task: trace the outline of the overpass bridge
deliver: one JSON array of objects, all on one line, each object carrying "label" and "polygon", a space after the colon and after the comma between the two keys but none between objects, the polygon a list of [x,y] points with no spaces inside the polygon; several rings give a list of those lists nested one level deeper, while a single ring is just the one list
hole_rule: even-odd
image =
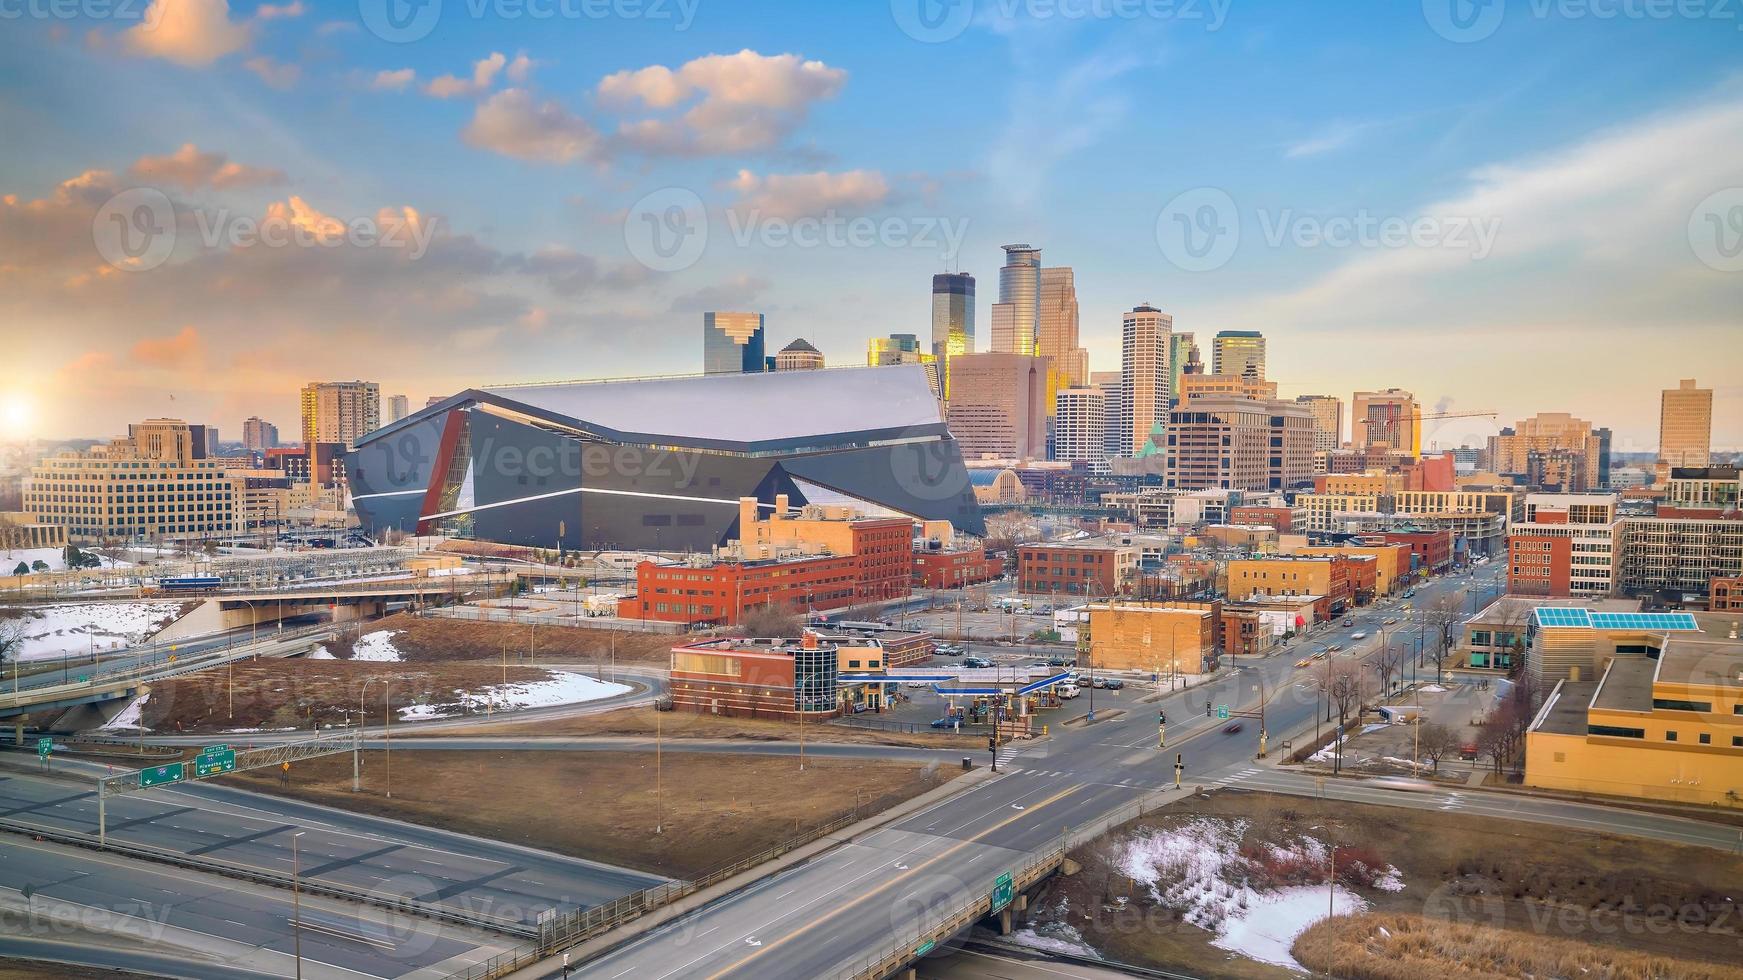
[{"label": "overpass bridge", "polygon": [[[187,593],[187,600],[203,600],[198,608],[177,619],[153,638],[160,642],[248,628],[257,625],[324,612],[333,624],[383,616],[390,604],[404,603],[420,607],[451,604],[463,597],[504,595],[513,589],[514,576],[473,574],[464,576],[449,575],[362,582],[337,582],[309,588],[242,590],[216,590]],[[179,593],[161,593],[173,597]]]},{"label": "overpass bridge", "polygon": [[305,652],[331,636],[331,627],[324,624],[278,634],[258,643],[244,643],[197,652],[185,657],[166,651],[161,660],[102,673],[83,673],[71,682],[25,687],[16,686],[0,694],[0,719],[14,719],[16,743],[22,745],[22,716],[29,714],[64,710],[125,700],[138,695],[152,682],[204,670],[238,660],[260,656],[285,657]]}]

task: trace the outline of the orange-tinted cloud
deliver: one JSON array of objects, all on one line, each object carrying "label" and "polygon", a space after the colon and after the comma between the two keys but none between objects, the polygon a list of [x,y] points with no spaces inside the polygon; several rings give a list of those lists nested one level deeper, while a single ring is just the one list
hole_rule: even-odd
[{"label": "orange-tinted cloud", "polygon": [[146,338],[136,342],[130,350],[133,361],[152,366],[171,369],[196,366],[205,360],[205,343],[193,326],[185,326],[176,335],[163,338]]}]

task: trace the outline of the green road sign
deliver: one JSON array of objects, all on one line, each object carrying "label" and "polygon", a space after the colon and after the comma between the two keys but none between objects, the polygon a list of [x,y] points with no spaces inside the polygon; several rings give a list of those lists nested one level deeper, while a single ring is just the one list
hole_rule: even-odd
[{"label": "green road sign", "polygon": [[203,777],[235,771],[235,752],[228,749],[217,752],[207,749],[195,758],[195,777]]},{"label": "green road sign", "polygon": [[37,744],[37,749],[39,757],[45,758],[51,755],[53,747],[53,742],[51,737],[43,737],[38,739]]},{"label": "green road sign", "polygon": [[204,747],[199,754],[202,755],[214,755],[232,751],[232,747],[226,743]]},{"label": "green road sign", "polygon": [[1010,905],[1014,898],[1014,888],[1012,875],[1008,873],[1003,873],[995,881],[991,896],[992,913],[998,913]]},{"label": "green road sign", "polygon": [[1217,717],[1220,719],[1228,719],[1230,716],[1230,708],[1226,705],[1217,705]]},{"label": "green road sign", "polygon": [[936,945],[936,941],[928,940],[915,948],[914,955],[919,956],[923,956],[932,951]]},{"label": "green road sign", "polygon": [[176,763],[165,766],[141,770],[139,774],[141,788],[147,788],[158,785],[183,781],[185,774],[184,764]]}]

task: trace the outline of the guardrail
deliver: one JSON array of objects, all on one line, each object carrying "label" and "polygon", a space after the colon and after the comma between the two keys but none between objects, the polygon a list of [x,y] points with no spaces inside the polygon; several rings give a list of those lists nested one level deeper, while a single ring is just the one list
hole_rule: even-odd
[{"label": "guardrail", "polygon": [[[292,875],[134,843],[110,841],[103,845],[87,834],[54,829],[0,817],[0,831],[24,835],[56,843],[122,855],[276,887],[292,887]],[[508,935],[530,937],[538,935],[538,928],[524,923],[376,892],[298,876],[294,883],[303,892],[363,904],[452,924],[481,928]]]}]

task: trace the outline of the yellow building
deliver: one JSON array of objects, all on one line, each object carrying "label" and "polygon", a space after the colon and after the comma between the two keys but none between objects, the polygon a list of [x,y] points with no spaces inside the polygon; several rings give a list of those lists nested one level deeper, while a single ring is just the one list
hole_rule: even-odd
[{"label": "yellow building", "polygon": [[1316,492],[1327,494],[1374,496],[1395,493],[1402,489],[1403,483],[1401,474],[1374,471],[1364,473],[1328,474],[1316,481],[1316,485],[1323,480],[1323,487],[1316,486]]},{"label": "yellow building", "polygon": [[[1328,557],[1298,555],[1230,560],[1227,564],[1227,597],[1234,601],[1243,601],[1255,595],[1309,595],[1334,598],[1334,564]],[[1343,591],[1347,594],[1347,579]]]},{"label": "yellow building", "polygon": [[1733,807],[1743,805],[1743,643],[1736,639],[1738,616],[1701,615],[1702,631],[1661,635],[1659,655],[1618,654],[1608,661],[1597,681],[1558,680],[1527,733],[1525,784],[1541,788]]},{"label": "yellow building", "polygon": [[1089,604],[1090,658],[1097,669],[1116,670],[1140,670],[1155,673],[1200,674],[1215,663],[1215,610],[1208,603],[1201,608],[1131,602]]},{"label": "yellow building", "polygon": [[66,451],[37,463],[23,492],[23,509],[34,523],[58,525],[74,543],[137,540],[201,540],[233,535],[243,530],[241,515],[242,481],[229,473],[221,460],[206,457],[190,426],[179,420],[156,419],[130,427],[131,435],[83,452]]},{"label": "yellow building", "polygon": [[1399,587],[1398,583],[1408,576],[1411,566],[1411,547],[1405,544],[1391,545],[1331,547],[1327,546],[1295,548],[1290,554],[1307,557],[1370,556],[1376,560],[1375,594],[1379,596],[1392,595]]},{"label": "yellow building", "polygon": [[1218,374],[1187,374],[1180,377],[1179,401],[1185,402],[1214,397],[1234,397],[1258,400],[1273,400],[1277,398],[1278,387],[1276,382],[1240,375]]}]

